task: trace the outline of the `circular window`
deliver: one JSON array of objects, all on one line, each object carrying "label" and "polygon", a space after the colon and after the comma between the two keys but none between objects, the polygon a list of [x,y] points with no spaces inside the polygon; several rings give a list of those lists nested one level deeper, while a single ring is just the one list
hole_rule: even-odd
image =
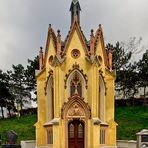
[{"label": "circular window", "polygon": [[53,62],[53,56],[50,56],[49,59],[49,61],[48,61],[51,66]]},{"label": "circular window", "polygon": [[98,56],[99,64],[101,65],[103,61],[101,56]]},{"label": "circular window", "polygon": [[77,49],[73,49],[71,53],[72,57],[76,59],[77,58],[80,56],[80,51]]}]

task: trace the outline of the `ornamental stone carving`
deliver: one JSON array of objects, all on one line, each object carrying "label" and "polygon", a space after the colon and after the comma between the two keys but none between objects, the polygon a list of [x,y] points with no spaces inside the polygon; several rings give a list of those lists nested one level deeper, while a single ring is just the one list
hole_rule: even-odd
[{"label": "ornamental stone carving", "polygon": [[84,102],[83,98],[82,98],[76,94],[74,96],[70,97],[68,102],[64,103],[62,108],[61,115],[63,119],[66,118],[71,118],[69,119],[74,118],[91,118],[91,110],[88,104]]},{"label": "ornamental stone carving", "polygon": [[67,117],[85,117],[84,109],[81,107],[80,106],[77,102],[75,103],[74,103],[72,107],[68,110]]}]

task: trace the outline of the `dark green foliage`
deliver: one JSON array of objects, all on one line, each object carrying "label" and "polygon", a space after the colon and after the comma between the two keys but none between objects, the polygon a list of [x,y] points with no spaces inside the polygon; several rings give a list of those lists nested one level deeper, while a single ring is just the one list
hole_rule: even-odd
[{"label": "dark green foliage", "polygon": [[0,106],[2,114],[2,118],[4,118],[3,106],[4,107],[6,107],[7,108],[9,112],[9,116],[11,117],[10,110],[14,108],[14,99],[13,95],[9,92],[9,83],[8,76],[5,72],[4,74],[0,69]]},{"label": "dark green foliage", "polygon": [[[136,133],[140,131],[145,128],[146,129],[148,129],[148,107],[144,106],[136,106],[134,107],[116,107],[115,112],[115,120],[118,124],[117,129],[117,139],[122,140],[132,140],[136,139]],[[35,129],[34,124],[35,124],[37,120],[36,115],[32,115],[28,116],[23,116],[19,118],[3,119],[0,120],[0,133],[2,136],[2,140],[4,144],[5,140],[5,139],[7,131],[12,130],[14,130],[18,135],[18,142],[22,140],[34,140],[35,138]]]},{"label": "dark green foliage", "polygon": [[35,60],[32,60],[28,59],[28,64],[26,69],[25,72],[26,81],[25,82],[28,90],[30,91],[34,91],[35,95],[36,93],[36,83],[35,74],[35,70],[38,70],[39,68],[39,57],[37,56],[33,59]]},{"label": "dark green foliage", "polygon": [[137,67],[136,63],[132,64],[130,64],[126,66],[126,68],[119,71],[117,76],[117,80],[116,84],[117,82],[119,87],[120,87],[120,91],[122,91],[124,99],[125,98],[134,98],[134,96],[137,92],[138,94],[138,84],[139,74],[136,70],[136,66]]},{"label": "dark green foliage", "polygon": [[35,129],[34,124],[36,123],[37,119],[36,115],[31,115],[27,116],[22,116],[18,119],[17,117],[13,118],[4,119],[0,119],[0,133],[2,137],[2,143],[4,144],[6,141],[6,133],[10,130],[14,130],[18,135],[18,143],[22,140],[35,140]]},{"label": "dark green foliage", "polygon": [[139,38],[139,40],[136,40],[135,36],[126,43],[119,43],[118,41],[114,47],[112,44],[107,44],[106,49],[107,47],[107,51],[112,50],[113,58],[113,69],[117,70],[116,71],[116,73],[115,90],[122,95],[120,99],[134,98],[135,96],[138,92],[139,88],[143,87],[144,89],[144,98],[147,94],[146,89],[148,85],[148,52],[147,50],[145,54],[144,52],[143,58],[137,62],[133,62],[131,63],[130,61],[133,55],[139,52],[144,49],[144,45],[143,47],[140,47],[140,45],[142,38]]},{"label": "dark green foliage", "polygon": [[137,63],[138,67],[139,75],[139,86],[144,88],[144,94],[143,94],[145,98],[147,92],[146,91],[146,87],[148,87],[148,50],[146,50],[146,51],[143,55],[142,59],[138,61],[140,62]]},{"label": "dark green foliage", "polygon": [[18,66],[12,65],[13,70],[12,71],[8,71],[9,79],[10,89],[11,95],[12,93],[15,98],[15,100],[18,106],[19,105],[20,107],[20,111],[22,111],[23,106],[23,102],[26,101],[27,101],[27,100],[30,96],[30,92],[26,89],[25,78],[26,80],[25,75],[25,71],[24,67],[20,64],[16,65]]},{"label": "dark green foliage", "polygon": [[113,45],[109,43],[109,45],[108,43],[106,47],[108,52],[111,48],[112,49],[113,59],[113,69],[116,69],[117,72],[121,70],[120,69],[126,65],[129,61],[131,57],[132,53],[130,52],[126,53],[124,50],[124,49],[120,44],[118,41],[114,47]]},{"label": "dark green foliage", "polygon": [[148,129],[148,107],[144,106],[136,106],[132,107],[116,107],[115,119],[118,124],[117,131],[117,139],[122,140],[136,140],[136,133],[142,130],[143,129]]},{"label": "dark green foliage", "polygon": [[[28,58],[28,64],[26,69],[20,64],[16,65],[12,65],[12,69],[14,69],[6,72],[8,73],[3,73],[0,69],[0,106],[2,113],[3,118],[4,118],[3,113],[3,107],[5,107],[8,109],[9,115],[11,118],[10,110],[14,109],[14,110],[18,109],[21,111],[23,107],[24,102],[27,103],[31,98],[32,100],[30,92],[34,91],[35,93],[36,91],[36,87],[35,70],[38,69],[39,69],[39,58],[38,56],[33,59],[35,60],[29,60]],[[17,104],[17,106],[14,106],[14,102],[18,103]]]}]

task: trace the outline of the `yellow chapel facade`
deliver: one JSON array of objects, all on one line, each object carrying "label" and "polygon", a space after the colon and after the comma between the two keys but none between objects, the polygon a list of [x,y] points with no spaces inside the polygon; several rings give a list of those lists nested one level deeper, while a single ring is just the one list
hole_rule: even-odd
[{"label": "yellow chapel facade", "polygon": [[60,29],[55,33],[51,25],[49,25],[45,51],[44,55],[41,47],[40,50],[39,58],[40,64],[40,70],[36,73],[37,85],[38,120],[36,124],[36,148],[116,148],[116,128],[117,124],[114,120],[114,88],[115,74],[112,68],[112,51],[107,52],[105,48],[102,28],[100,24],[95,34],[91,29],[89,42],[87,41],[81,29],[80,22],[80,14],[81,8],[78,0],[72,0],[70,9],[71,13],[71,23],[70,30],[64,42],[61,38]]}]

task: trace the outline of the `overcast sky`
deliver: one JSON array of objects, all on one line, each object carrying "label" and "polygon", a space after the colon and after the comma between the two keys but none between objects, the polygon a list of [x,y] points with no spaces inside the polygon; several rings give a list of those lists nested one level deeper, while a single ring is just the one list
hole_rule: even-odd
[{"label": "overcast sky", "polygon": [[[70,14],[69,10],[71,2],[71,0],[0,0],[0,69],[4,70],[9,70],[13,64],[21,64],[26,65],[28,58],[32,59],[38,54],[40,45],[41,46],[45,47],[46,40],[47,36],[48,25],[51,24],[55,31],[60,28],[61,32],[63,41],[64,40],[69,30],[70,24]],[[99,24],[102,24],[104,32],[105,43],[109,42],[114,43],[117,41],[125,41],[134,36],[138,38],[141,37],[143,38],[143,43],[146,44],[148,43],[148,0],[79,0],[81,7],[82,11],[81,16],[81,26],[88,40],[91,29],[97,30]]]}]

